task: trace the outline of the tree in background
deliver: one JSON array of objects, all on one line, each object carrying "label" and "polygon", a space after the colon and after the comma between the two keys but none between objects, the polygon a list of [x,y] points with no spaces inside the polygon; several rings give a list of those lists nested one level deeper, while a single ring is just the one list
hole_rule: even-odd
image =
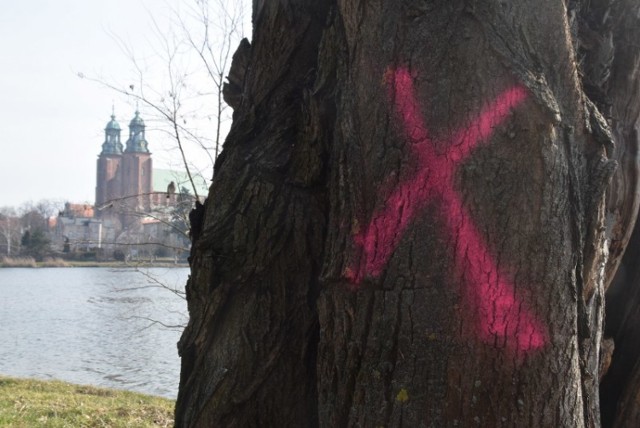
[{"label": "tree in background", "polygon": [[[46,239],[50,239],[49,220],[52,217],[61,209],[62,205],[61,201],[47,200],[41,200],[37,202],[29,202],[25,203],[19,207],[4,207],[0,208],[0,236],[2,240],[0,244],[0,253],[9,256],[13,256],[21,254],[21,242],[24,237],[25,231],[39,230],[38,235],[43,235]],[[43,253],[42,256],[48,255]]]},{"label": "tree in background", "polygon": [[154,33],[149,46],[156,55],[138,56],[135,51],[141,46],[135,46],[115,35],[114,38],[131,61],[134,71],[130,80],[126,82],[113,82],[101,77],[93,77],[78,73],[81,77],[107,87],[139,106],[152,129],[158,131],[164,141],[170,141],[170,169],[185,170],[190,181],[188,193],[178,195],[178,204],[168,218],[164,213],[131,212],[131,217],[154,217],[170,229],[170,235],[176,233],[185,237],[185,249],[177,244],[170,246],[154,241],[147,244],[157,247],[154,252],[159,255],[168,252],[183,255],[190,251],[188,214],[196,200],[202,202],[205,197],[196,184],[197,180],[208,182],[224,136],[228,130],[231,113],[223,99],[225,87],[225,75],[229,74],[231,50],[243,36],[244,2],[229,0],[192,0],[169,6],[168,16],[161,16],[159,8],[149,15]]},{"label": "tree in background", "polygon": [[20,218],[21,224],[23,228],[27,230],[34,229],[38,229],[46,231],[48,227],[48,217],[44,213],[37,209],[33,206],[29,204],[25,204],[21,209],[22,212]]},{"label": "tree in background", "polygon": [[238,84],[237,97],[229,98],[235,118],[217,165],[199,236],[193,244],[187,295],[190,319],[179,344],[183,364],[175,418],[178,427],[241,426],[323,426],[635,427],[640,425],[640,311],[639,232],[633,233],[638,211],[638,134],[640,75],[640,6],[633,0],[465,1],[257,1],[253,2],[254,41],[240,44],[230,74]]},{"label": "tree in background", "polygon": [[45,257],[51,253],[50,243],[51,243],[49,236],[45,231],[39,228],[37,228],[30,230],[26,230],[21,237],[21,255],[32,257],[37,261],[42,261]]},{"label": "tree in background", "polygon": [[19,253],[19,249],[21,236],[20,218],[19,218],[16,210],[12,207],[2,207],[0,210],[0,236],[2,240],[0,246],[2,249],[0,253],[9,257]]},{"label": "tree in background", "polygon": [[136,56],[136,47],[116,36],[114,38],[131,61],[135,72],[129,82],[111,82],[99,77],[92,77],[79,73],[80,77],[99,83],[132,100],[142,109],[150,124],[172,143],[172,168],[185,169],[190,179],[191,193],[197,198],[201,197],[194,182],[194,176],[206,176],[208,182],[212,167],[219,152],[222,138],[226,132],[230,115],[223,100],[224,78],[228,73],[231,60],[231,50],[243,36],[244,2],[229,0],[192,0],[170,9],[169,16],[150,15],[154,35],[151,39],[151,49],[156,55],[143,57]]},{"label": "tree in background", "polygon": [[171,221],[174,231],[184,231],[183,235],[186,239],[185,244],[187,251],[190,244],[188,237],[189,223],[189,213],[194,205],[194,198],[188,188],[184,186],[181,186],[180,191],[176,198],[177,202],[173,209]]}]

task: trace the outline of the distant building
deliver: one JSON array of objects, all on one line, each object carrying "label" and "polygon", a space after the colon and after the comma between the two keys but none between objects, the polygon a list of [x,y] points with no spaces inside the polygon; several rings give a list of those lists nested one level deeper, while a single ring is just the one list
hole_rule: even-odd
[{"label": "distant building", "polygon": [[[152,159],[145,136],[145,125],[137,110],[135,116],[129,123],[129,137],[123,150],[120,127],[113,114],[105,129],[105,140],[102,146],[102,150],[97,160],[96,207],[98,208],[108,203],[118,203],[124,207],[123,211],[142,212],[147,212],[151,210],[152,180]],[[98,211],[98,218],[102,213]]]},{"label": "distant building", "polygon": [[[97,161],[96,200],[96,216],[101,217],[106,207],[114,208],[125,215],[139,214],[151,211],[160,206],[174,206],[184,188],[191,192],[192,185],[186,173],[160,169],[153,169],[153,162],[145,134],[145,123],[137,110],[134,117],[129,124],[129,136],[124,147],[121,141],[121,129],[113,114],[105,129],[105,140]],[[201,176],[193,176],[199,197],[207,194],[207,184]],[[169,193],[168,189],[172,182],[175,190]]]},{"label": "distant building", "polygon": [[59,213],[54,224],[54,243],[58,248],[65,252],[72,252],[89,251],[95,248],[102,248],[103,242],[115,242],[120,225],[119,222],[114,223],[113,220],[105,219],[99,219],[94,217],[94,210],[92,206],[84,204],[73,204],[66,202],[64,210]]},{"label": "distant building", "polygon": [[[183,234],[177,233],[177,229],[186,229],[186,218],[195,200],[191,181],[186,173],[164,169],[154,169],[152,157],[146,137],[146,126],[138,110],[129,124],[129,135],[124,145],[121,140],[121,129],[113,113],[105,128],[104,142],[97,160],[95,206],[91,206],[67,203],[55,222],[54,245],[60,250],[68,252],[83,251],[112,252],[117,249],[132,257],[167,252],[162,250],[188,247],[188,239]],[[193,176],[198,196],[203,198],[208,191],[206,182],[201,175]]]}]

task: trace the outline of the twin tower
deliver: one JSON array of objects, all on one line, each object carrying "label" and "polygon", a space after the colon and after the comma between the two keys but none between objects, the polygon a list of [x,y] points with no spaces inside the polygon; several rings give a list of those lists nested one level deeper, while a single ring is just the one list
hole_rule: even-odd
[{"label": "twin tower", "polygon": [[121,129],[113,114],[105,129],[105,140],[102,146],[102,150],[97,161],[97,178],[95,208],[97,213],[101,212],[106,206],[117,208],[120,213],[126,211],[140,213],[150,212],[152,204],[153,194],[152,161],[145,135],[145,123],[136,110],[135,116],[129,123],[129,136],[124,147],[121,141]]}]

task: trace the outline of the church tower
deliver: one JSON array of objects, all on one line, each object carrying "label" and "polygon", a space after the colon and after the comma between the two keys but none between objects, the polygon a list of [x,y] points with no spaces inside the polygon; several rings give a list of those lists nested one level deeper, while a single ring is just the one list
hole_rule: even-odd
[{"label": "church tower", "polygon": [[126,147],[122,156],[122,183],[123,195],[126,199],[126,205],[132,210],[136,212],[147,212],[151,209],[152,191],[152,163],[151,154],[148,149],[148,144],[145,137],[145,123],[136,109],[135,116],[131,121],[129,125],[129,137],[126,143]]},{"label": "church tower", "polygon": [[102,150],[97,161],[97,171],[96,194],[95,204],[97,209],[109,201],[123,197],[122,196],[121,165],[123,156],[123,146],[120,139],[121,130],[119,124],[115,119],[115,115],[112,112],[111,119],[107,124],[105,128],[105,139],[102,145]]}]

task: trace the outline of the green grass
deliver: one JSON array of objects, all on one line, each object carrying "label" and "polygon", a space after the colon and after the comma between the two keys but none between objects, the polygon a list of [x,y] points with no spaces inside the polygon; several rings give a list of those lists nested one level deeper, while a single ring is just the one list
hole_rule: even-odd
[{"label": "green grass", "polygon": [[35,427],[66,427],[70,428],[83,427],[173,427],[173,417],[174,401],[167,399],[123,391],[75,385],[57,381],[42,381],[27,379],[17,379],[0,376],[0,427],[30,428]]}]

